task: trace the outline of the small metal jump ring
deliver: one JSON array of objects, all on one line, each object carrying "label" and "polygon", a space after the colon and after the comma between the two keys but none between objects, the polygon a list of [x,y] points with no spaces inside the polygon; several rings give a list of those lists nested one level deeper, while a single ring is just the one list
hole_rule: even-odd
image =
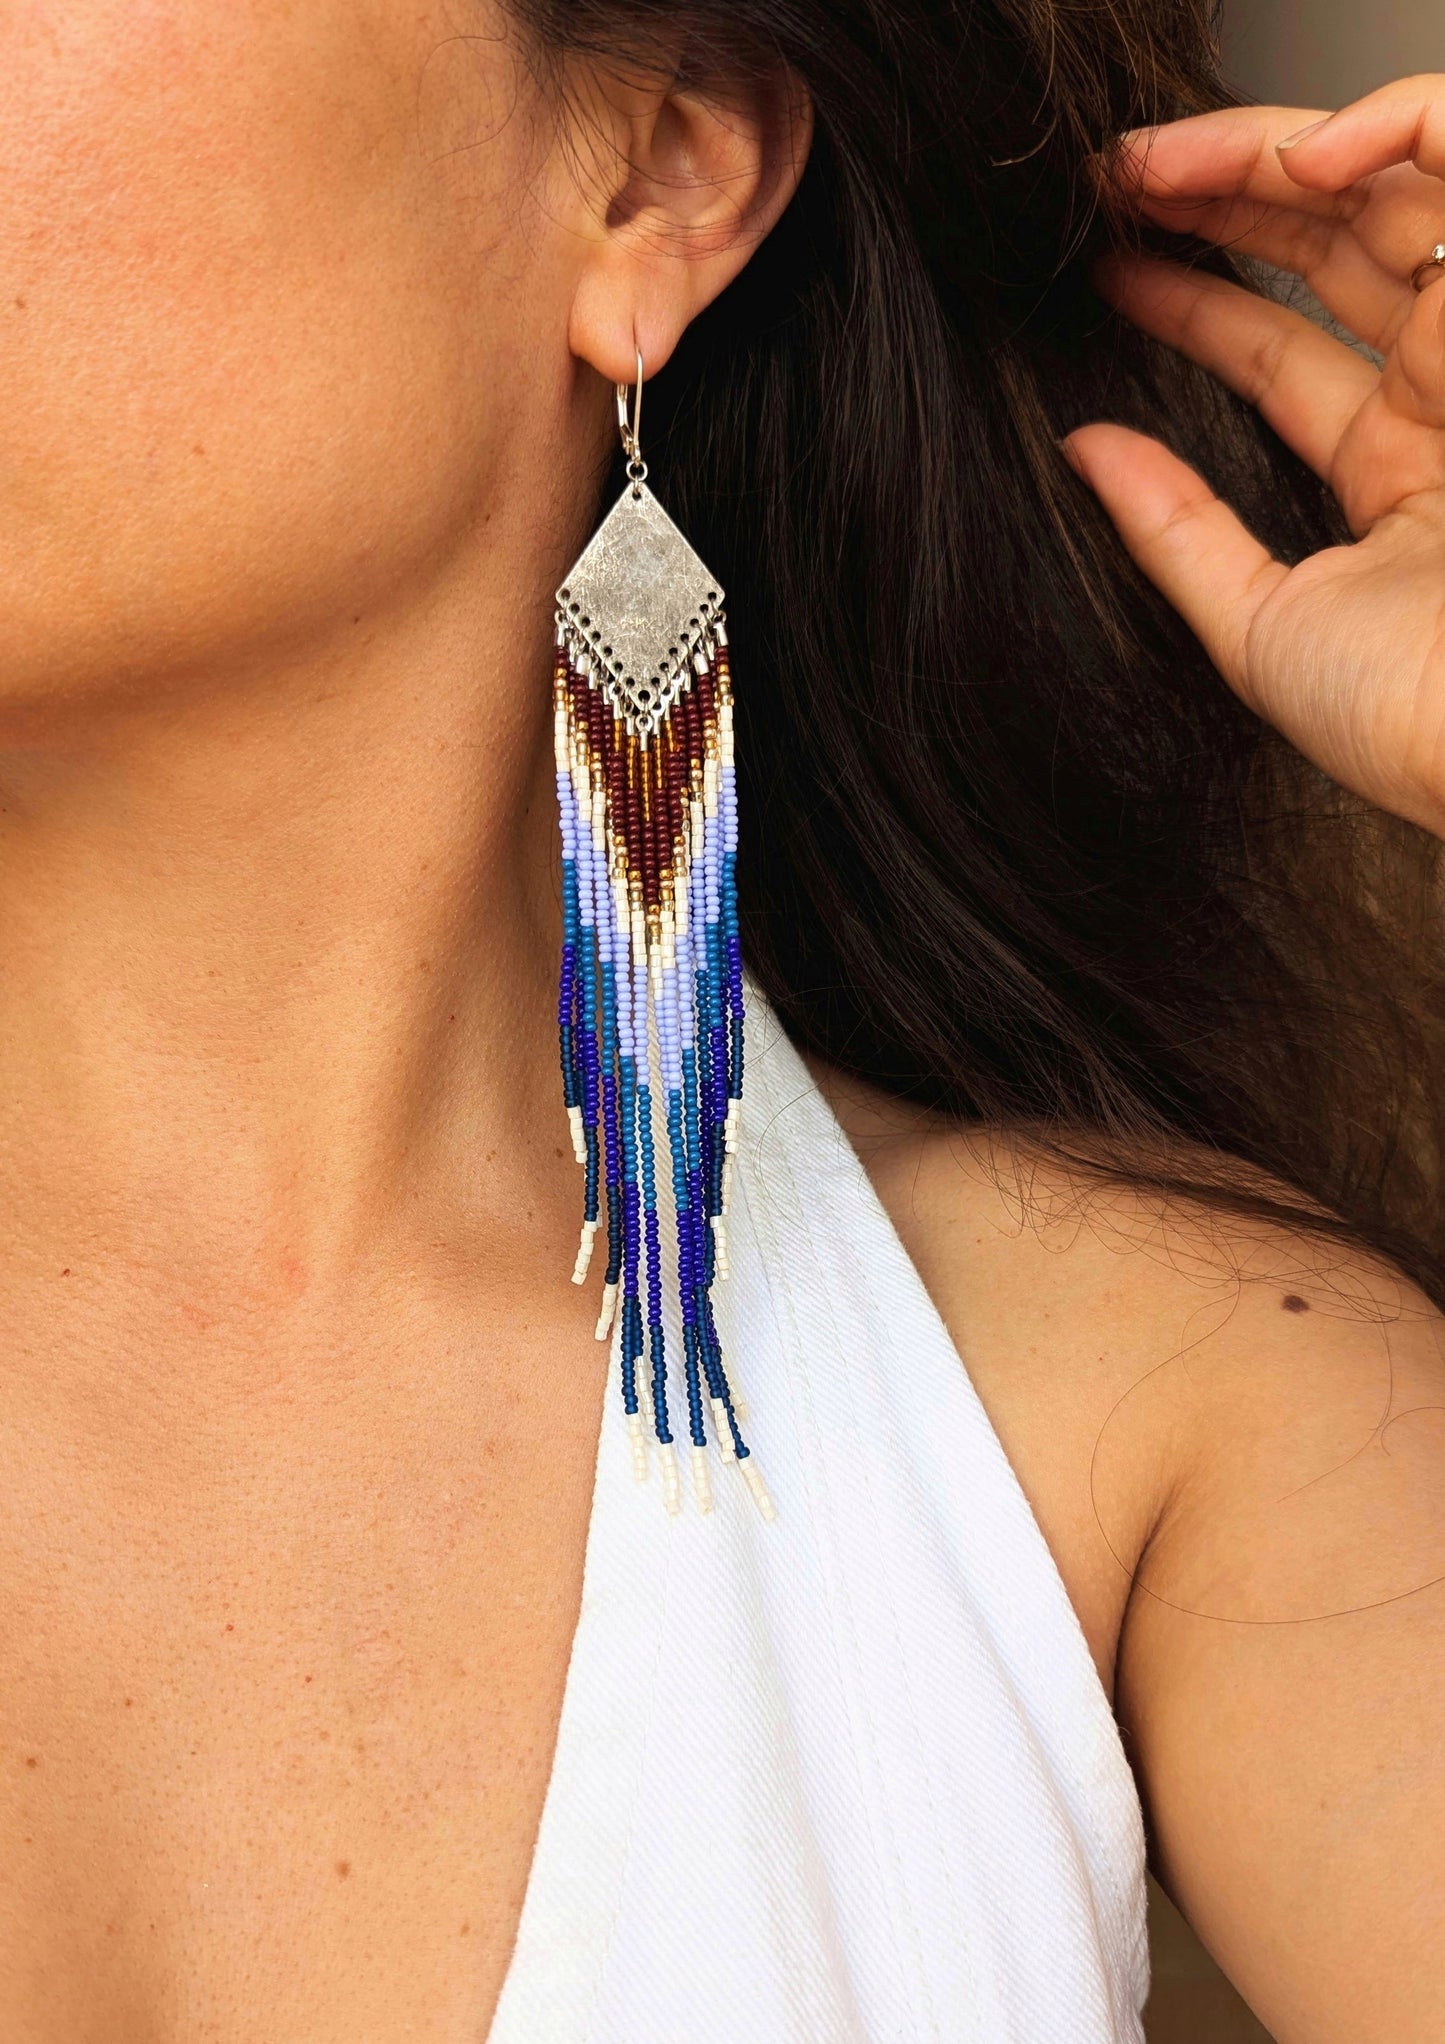
[{"label": "small metal jump ring", "polygon": [[1432,249],[1428,257],[1415,267],[1411,275],[1411,285],[1417,293],[1423,290],[1432,276],[1445,272],[1445,242],[1439,242]]}]

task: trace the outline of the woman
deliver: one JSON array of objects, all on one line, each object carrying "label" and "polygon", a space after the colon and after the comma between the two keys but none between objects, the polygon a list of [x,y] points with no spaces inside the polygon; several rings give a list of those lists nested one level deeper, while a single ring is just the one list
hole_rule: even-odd
[{"label": "woman", "polygon": [[[1135,2039],[1143,1990],[1141,1804],[1159,1872],[1279,2039],[1426,2040],[1445,2028],[1442,1922],[1439,1155],[1429,971],[1412,952],[1445,803],[1439,615],[1445,479],[1445,85],[1409,80],[1338,114],[1218,109],[1204,25],[1181,6],[565,0],[29,0],[4,12],[3,884],[4,1478],[0,1997],[6,2044],[223,2040]],[[755,978],[721,1338],[773,1522],[720,1462],[710,1514],[635,1483],[593,1276],[568,1283],[580,1193],[556,1076],[553,594],[618,488],[613,392],[642,356],[652,489],[727,589],[737,690],[744,945]],[[1242,285],[1182,234],[1299,274],[1383,365]]]}]

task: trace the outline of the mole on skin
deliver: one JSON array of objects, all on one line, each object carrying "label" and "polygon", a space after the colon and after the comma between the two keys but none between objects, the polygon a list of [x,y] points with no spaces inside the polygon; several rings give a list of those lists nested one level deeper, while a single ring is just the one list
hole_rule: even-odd
[{"label": "mole on skin", "polygon": [[1283,1296],[1281,1303],[1283,1309],[1295,1313],[1302,1313],[1310,1310],[1308,1301],[1298,1295],[1288,1294]]}]

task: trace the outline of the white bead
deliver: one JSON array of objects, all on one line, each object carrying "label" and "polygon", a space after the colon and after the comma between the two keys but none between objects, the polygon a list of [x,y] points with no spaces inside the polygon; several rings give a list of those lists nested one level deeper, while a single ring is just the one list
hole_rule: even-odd
[{"label": "white bead", "polygon": [[663,1488],[663,1500],[666,1510],[673,1515],[680,1513],[682,1504],[679,1470],[674,1443],[659,1444],[658,1454],[662,1472]]},{"label": "white bead", "polygon": [[776,1508],[755,1465],[754,1457],[750,1456],[739,1465],[764,1521],[771,1522],[777,1518]]},{"label": "white bead", "polygon": [[583,1221],[577,1258],[572,1277],[572,1282],[579,1285],[585,1283],[592,1256],[593,1246],[599,1223],[593,1221]]},{"label": "white bead", "polygon": [[704,1514],[712,1512],[713,1501],[708,1466],[707,1449],[694,1445],[691,1450],[691,1460],[695,1501],[699,1512]]},{"label": "white bead", "polygon": [[604,1287],[600,1313],[595,1332],[595,1338],[599,1341],[605,1341],[611,1332],[616,1311],[618,1288],[617,1283],[606,1283]]},{"label": "white bead", "polygon": [[721,1215],[712,1216],[711,1224],[716,1248],[716,1274],[721,1279],[726,1280],[730,1274],[725,1223]]},{"label": "white bead", "polygon": [[647,1444],[642,1413],[627,1415],[627,1424],[630,1442],[634,1480],[640,1482],[646,1481],[648,1476],[648,1459]]},{"label": "white bead", "polygon": [[576,1162],[580,1165],[585,1165],[587,1156],[582,1108],[574,1105],[567,1110]]},{"label": "white bead", "polygon": [[730,1462],[736,1459],[726,1405],[721,1398],[712,1398],[710,1402],[714,1416],[719,1457],[723,1462]]}]

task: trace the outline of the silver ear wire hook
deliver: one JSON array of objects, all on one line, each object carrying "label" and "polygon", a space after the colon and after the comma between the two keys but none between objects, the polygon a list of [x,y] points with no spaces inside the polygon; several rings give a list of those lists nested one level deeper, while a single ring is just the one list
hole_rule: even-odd
[{"label": "silver ear wire hook", "polygon": [[647,474],[647,466],[640,453],[640,425],[644,368],[641,350],[636,349],[636,380],[632,390],[631,419],[628,415],[629,386],[620,382],[615,385],[618,425],[624,451],[627,456],[626,472],[636,496]]}]

